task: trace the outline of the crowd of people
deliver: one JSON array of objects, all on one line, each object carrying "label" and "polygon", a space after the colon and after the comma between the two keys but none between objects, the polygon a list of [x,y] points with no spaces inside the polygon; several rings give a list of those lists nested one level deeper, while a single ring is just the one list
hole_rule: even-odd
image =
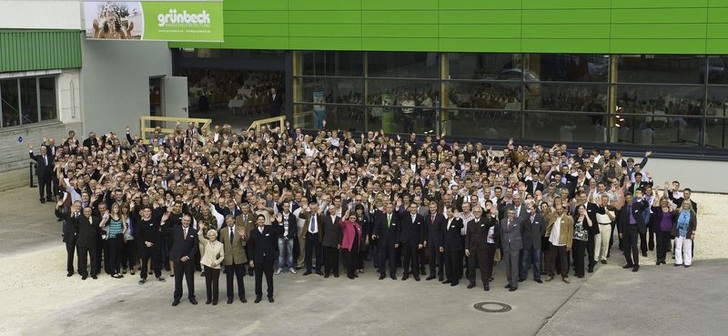
[{"label": "crowd of people", "polygon": [[63,223],[63,237],[67,250],[67,277],[97,278],[102,271],[116,279],[140,271],[139,285],[145,284],[151,273],[160,282],[163,268],[175,279],[173,306],[179,305],[186,279],[189,302],[196,304],[193,275],[200,270],[206,279],[207,304],[217,304],[220,271],[225,273],[227,303],[247,302],[243,276],[255,274],[255,303],[262,301],[262,283],[265,276],[268,301],[273,302],[273,274],[302,272],[302,276],[345,277],[354,280],[371,265],[381,279],[406,280],[436,280],[454,286],[465,280],[469,289],[476,286],[477,268],[484,291],[490,290],[495,262],[504,263],[507,288],[514,292],[531,274],[536,283],[550,282],[558,275],[568,284],[571,274],[581,279],[599,265],[618,261],[610,256],[614,240],[625,255],[624,268],[638,272],[641,258],[656,249],[656,265],[666,264],[668,252],[673,251],[676,266],[690,267],[697,220],[697,207],[688,188],[682,189],[677,181],[660,186],[644,168],[652,152],[647,152],[639,163],[607,149],[568,148],[565,143],[549,147],[516,145],[511,139],[501,152],[474,142],[461,143],[445,136],[404,136],[370,132],[358,135],[337,130],[321,130],[310,134],[294,128],[233,131],[228,124],[208,131],[189,123],[186,128],[178,123],[175,134],[164,134],[158,128],[148,144],[132,133],[91,135],[82,141],[73,133],[58,143],[52,138],[44,139],[37,155],[30,145],[30,157],[37,162],[41,203],[56,200],[56,214]]}]

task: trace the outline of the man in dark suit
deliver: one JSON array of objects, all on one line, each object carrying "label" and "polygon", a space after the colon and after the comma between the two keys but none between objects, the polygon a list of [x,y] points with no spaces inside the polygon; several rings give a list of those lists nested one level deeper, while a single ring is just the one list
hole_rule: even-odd
[{"label": "man in dark suit", "polygon": [[477,265],[480,269],[481,277],[485,292],[489,290],[489,279],[492,274],[493,258],[496,247],[497,235],[497,220],[488,213],[484,217],[482,207],[476,207],[473,212],[475,218],[467,224],[467,231],[465,245],[465,253],[468,258],[469,264],[467,277],[469,281],[468,289],[472,288],[476,286],[475,275],[475,269]]},{"label": "man in dark suit", "polygon": [[509,208],[506,213],[506,218],[502,219],[500,223],[500,233],[503,255],[502,259],[505,264],[507,279],[508,283],[506,287],[510,291],[516,291],[518,286],[519,266],[519,260],[520,252],[523,247],[522,241],[523,217],[517,218],[515,209]]},{"label": "man in dark suit", "polygon": [[339,252],[341,241],[341,229],[339,225],[341,218],[336,215],[337,211],[337,207],[330,205],[328,208],[328,214],[321,219],[323,219],[321,228],[323,231],[323,239],[322,244],[323,248],[324,268],[324,277],[327,278],[333,273],[334,277],[339,278]]},{"label": "man in dark suit", "polygon": [[441,249],[443,246],[443,231],[447,221],[444,215],[438,212],[438,206],[436,202],[432,201],[429,206],[429,216],[426,218],[427,234],[426,248],[428,248],[429,256],[429,266],[430,274],[426,280],[432,280],[439,276],[439,281],[444,281],[443,256]]},{"label": "man in dark suit", "polygon": [[284,233],[284,229],[280,224],[282,217],[280,212],[270,226],[265,226],[265,216],[261,214],[257,215],[256,220],[256,227],[249,234],[249,244],[253,255],[253,259],[249,261],[249,265],[255,269],[255,290],[256,296],[255,303],[259,303],[262,298],[262,276],[265,274],[267,286],[267,296],[270,303],[274,302],[273,291],[273,269],[274,265],[277,260],[277,239]]},{"label": "man in dark suit", "polygon": [[645,200],[641,198],[641,191],[638,190],[634,196],[628,193],[624,195],[625,203],[620,210],[619,223],[619,237],[623,239],[624,245],[624,252],[626,264],[623,268],[627,269],[632,268],[633,273],[639,271],[639,252],[637,243],[639,234],[646,234],[646,226],[644,222],[644,217],[642,213],[649,205]]},{"label": "man in dark suit", "polygon": [[166,280],[161,276],[161,222],[165,221],[169,218],[169,213],[164,213],[161,207],[153,211],[150,204],[143,204],[140,211],[141,215],[136,223],[137,239],[139,246],[139,253],[142,263],[140,275],[139,285],[146,283],[147,275],[147,266],[151,260],[152,267],[155,275],[158,281],[163,282]]},{"label": "man in dark suit", "polygon": [[[29,157],[36,162],[36,174],[38,178],[39,188],[39,199],[41,203],[45,203],[47,200],[51,200],[53,194],[51,189],[54,165],[53,156],[49,155],[45,146],[41,147],[39,155],[34,155],[32,145],[29,145]],[[44,192],[45,190],[45,197],[44,198]]]},{"label": "man in dark suit", "polygon": [[182,218],[181,225],[171,228],[171,233],[173,242],[170,257],[174,264],[175,282],[174,299],[172,305],[177,306],[180,302],[183,292],[182,285],[183,277],[186,278],[188,293],[188,299],[193,305],[197,304],[194,288],[194,280],[195,262],[198,251],[198,238],[194,229],[190,227],[191,221],[191,216],[185,214]]},{"label": "man in dark suit", "polygon": [[102,226],[102,218],[92,215],[92,208],[87,206],[83,210],[82,214],[75,214],[75,221],[72,221],[75,225],[77,253],[78,257],[78,273],[82,276],[82,280],[86,280],[88,276],[87,267],[87,255],[90,255],[91,277],[97,280],[97,276],[100,271],[98,267],[98,255],[96,247],[98,237],[100,234],[100,228]]},{"label": "man in dark suit", "polygon": [[321,241],[323,237],[323,231],[321,227],[323,223],[323,216],[318,214],[318,204],[312,201],[305,211],[301,211],[299,214],[299,218],[306,220],[300,234],[304,240],[305,248],[305,263],[306,271],[302,274],[305,276],[310,275],[314,269],[313,259],[315,255],[316,260],[315,269],[316,274],[323,275],[321,268],[323,262]]},{"label": "man in dark suit", "polygon": [[57,217],[63,220],[63,242],[65,243],[67,252],[67,277],[71,277],[74,273],[74,268],[73,264],[76,245],[76,235],[75,228],[77,224],[74,215],[79,212],[81,202],[79,201],[74,202],[68,210],[64,211],[64,201],[62,200],[57,202],[55,213]]},{"label": "man in dark suit", "polygon": [[408,279],[411,270],[413,277],[416,281],[420,281],[418,265],[420,252],[424,247],[427,235],[427,228],[423,217],[417,213],[418,207],[416,203],[411,203],[408,208],[409,212],[402,217],[401,222],[401,232],[399,241],[402,246],[403,262],[404,273],[402,279],[404,281]]},{"label": "man in dark suit", "polygon": [[268,98],[269,109],[270,117],[276,117],[280,116],[283,104],[283,99],[281,95],[277,93],[276,88],[272,87],[270,90],[270,94]]},{"label": "man in dark suit", "polygon": [[379,252],[379,269],[380,275],[379,279],[384,280],[388,262],[390,277],[392,280],[396,280],[396,259],[395,261],[396,250],[399,246],[400,223],[400,219],[394,212],[394,206],[389,200],[385,207],[385,213],[377,213],[373,230],[372,239],[378,240]]},{"label": "man in dark suit", "polygon": [[519,282],[527,280],[529,268],[533,265],[534,282],[542,283],[541,276],[541,259],[542,237],[544,237],[547,223],[545,218],[537,210],[535,202],[530,202],[526,204],[528,214],[524,223],[522,240],[523,244],[523,249],[522,258],[519,271]]},{"label": "man in dark suit", "polygon": [[447,216],[446,225],[443,232],[443,246],[441,250],[444,254],[446,280],[442,283],[457,286],[460,278],[463,272],[463,264],[462,260],[463,242],[461,238],[461,231],[464,226],[456,207],[453,205],[447,206]]}]

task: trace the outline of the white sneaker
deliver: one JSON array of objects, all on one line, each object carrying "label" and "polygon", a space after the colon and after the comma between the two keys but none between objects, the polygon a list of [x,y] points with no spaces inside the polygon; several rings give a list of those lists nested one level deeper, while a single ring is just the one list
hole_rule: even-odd
[{"label": "white sneaker", "polygon": [[280,267],[276,272],[275,274],[278,275],[282,273],[282,269]]},{"label": "white sneaker", "polygon": [[289,270],[292,274],[296,274],[295,268],[290,268]]}]

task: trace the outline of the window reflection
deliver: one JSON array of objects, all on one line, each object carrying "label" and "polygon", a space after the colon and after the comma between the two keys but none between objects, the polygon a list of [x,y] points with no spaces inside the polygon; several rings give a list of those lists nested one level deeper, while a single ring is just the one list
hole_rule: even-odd
[{"label": "window reflection", "polygon": [[368,60],[368,77],[391,77],[414,78],[439,78],[439,53],[394,52],[371,52],[367,54]]},{"label": "window reflection", "polygon": [[8,79],[6,80],[0,80],[0,96],[2,103],[0,106],[2,107],[2,121],[4,127],[16,126],[20,124],[20,119],[18,87],[17,79]]},{"label": "window reflection", "polygon": [[627,55],[625,56],[619,56],[618,65],[618,82],[631,83],[665,83],[688,84],[696,84],[701,82],[704,77],[705,67],[705,56],[681,55]]},{"label": "window reflection", "polygon": [[481,82],[479,81],[450,81],[450,98],[458,107],[475,108],[512,109],[520,110],[520,86],[520,82],[510,81]]},{"label": "window reflection", "polygon": [[606,111],[608,95],[607,85],[591,84],[541,83],[531,83],[531,89],[528,93],[526,101],[526,108],[530,110],[574,111],[593,112],[601,112]]},{"label": "window reflection", "polygon": [[619,85],[617,92],[617,105],[623,108],[625,113],[648,114],[689,115],[698,115],[702,113],[702,106],[704,98],[704,87],[700,86],[668,86],[646,85]]}]

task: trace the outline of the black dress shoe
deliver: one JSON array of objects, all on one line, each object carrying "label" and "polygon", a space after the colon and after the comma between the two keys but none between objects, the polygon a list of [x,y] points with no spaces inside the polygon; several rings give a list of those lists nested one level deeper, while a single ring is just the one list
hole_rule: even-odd
[{"label": "black dress shoe", "polygon": [[74,273],[72,272],[68,272],[67,275],[67,277],[70,277],[74,275]]},{"label": "black dress shoe", "polygon": [[333,275],[335,278],[339,278],[339,274],[338,273],[334,273]]},{"label": "black dress shoe", "polygon": [[519,277],[518,282],[523,282],[527,279],[523,278],[520,278]]},{"label": "black dress shoe", "polygon": [[247,299],[245,297],[241,297],[243,298],[240,298],[240,301],[243,303],[247,303]]},{"label": "black dress shoe", "polygon": [[449,280],[446,280],[441,283],[446,284],[452,283],[452,281],[448,279]]},{"label": "black dress shoe", "polygon": [[330,275],[329,274],[325,274],[324,277],[325,278],[329,278]]},{"label": "black dress shoe", "polygon": [[86,280],[87,279],[87,275],[83,275],[81,278],[81,280]]},{"label": "black dress shoe", "polygon": [[490,289],[489,284],[485,283],[487,284],[484,284],[484,291],[489,291]]},{"label": "black dress shoe", "polygon": [[197,305],[198,303],[196,299],[194,298],[189,298],[189,302],[194,305]]},{"label": "black dress shoe", "polygon": [[306,276],[312,274],[312,272],[311,271],[307,271],[303,273],[303,276]]},{"label": "black dress shoe", "polygon": [[385,279],[385,275],[383,274],[382,273],[379,277],[379,280],[381,280]]},{"label": "black dress shoe", "polygon": [[417,275],[414,276],[415,281],[419,281],[418,282],[420,281],[420,277]]},{"label": "black dress shoe", "polygon": [[534,281],[540,284],[544,283],[543,282],[541,279],[535,279]]},{"label": "black dress shoe", "polygon": [[470,289],[474,288],[476,285],[476,284],[472,282],[468,284],[467,288]]},{"label": "black dress shoe", "polygon": [[409,278],[408,275],[404,275],[401,280],[404,281],[405,281]]},{"label": "black dress shoe", "polygon": [[601,260],[601,263],[606,265],[607,264],[607,260]]},{"label": "black dress shoe", "polygon": [[509,292],[512,292],[517,290],[517,287],[510,287],[509,290]]},{"label": "black dress shoe", "polygon": [[632,272],[638,272],[639,268],[639,265],[635,265],[632,270]]},{"label": "black dress shoe", "polygon": [[217,301],[213,301],[212,304],[214,306],[218,304],[218,302]]},{"label": "black dress shoe", "polygon": [[395,275],[391,275],[390,278],[393,280],[397,280],[397,277]]},{"label": "black dress shoe", "polygon": [[316,271],[316,274],[321,275],[321,276],[325,274],[321,271]]},{"label": "black dress shoe", "polygon": [[233,298],[228,298],[227,300],[227,304],[232,304],[233,302]]},{"label": "black dress shoe", "polygon": [[660,261],[656,261],[656,266],[658,266],[662,263]]},{"label": "black dress shoe", "polygon": [[204,303],[207,305],[211,304],[213,302],[210,300],[208,300]]},{"label": "black dress shoe", "polygon": [[181,300],[175,299],[172,304],[172,306],[176,306],[179,305],[180,301]]},{"label": "black dress shoe", "polygon": [[268,301],[271,303],[275,302],[274,301],[274,298],[272,297],[268,297]]},{"label": "black dress shoe", "polygon": [[263,299],[260,297],[256,297],[256,300],[255,298],[254,303],[258,303]]},{"label": "black dress shoe", "polygon": [[587,271],[589,272],[587,273],[593,273],[594,269],[592,265],[591,267],[589,267]]},{"label": "black dress shoe", "polygon": [[445,277],[441,276],[437,278],[439,279],[438,280],[441,282],[445,279],[443,278]]},{"label": "black dress shoe", "polygon": [[450,286],[456,286],[460,283],[456,281],[455,281],[451,283]]},{"label": "black dress shoe", "polygon": [[432,280],[436,278],[436,276],[432,276],[432,275],[428,277],[427,276],[426,281],[428,281]]},{"label": "black dress shoe", "polygon": [[629,264],[625,265],[621,268],[625,269],[629,269],[634,267],[634,265],[632,264]]},{"label": "black dress shoe", "polygon": [[91,275],[91,278],[95,280],[99,279],[98,278],[97,275]]},{"label": "black dress shoe", "polygon": [[511,284],[507,284],[504,288],[509,289],[513,286],[509,285]]}]

